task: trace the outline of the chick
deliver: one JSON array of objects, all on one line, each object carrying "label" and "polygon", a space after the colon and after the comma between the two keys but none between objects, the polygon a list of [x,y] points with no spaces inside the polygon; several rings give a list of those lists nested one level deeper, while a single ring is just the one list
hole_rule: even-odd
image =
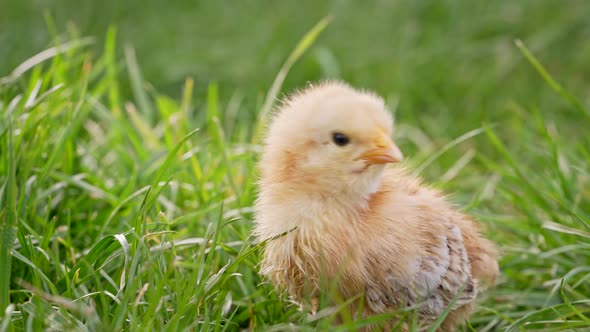
[{"label": "chick", "polygon": [[390,312],[408,307],[415,307],[421,322],[426,325],[431,324],[440,316],[456,296],[457,300],[441,327],[441,331],[453,331],[469,314],[479,289],[486,285],[492,285],[498,273],[497,254],[493,243],[482,237],[480,227],[467,216],[455,210],[439,192],[423,185],[398,165],[387,167],[402,160],[402,154],[391,138],[393,121],[382,99],[371,93],[358,91],[343,83],[329,82],[308,88],[288,98],[276,112],[267,131],[260,163],[259,195],[255,207],[254,233],[259,241],[266,241],[261,263],[261,274],[269,279],[278,289],[286,290],[295,301],[317,303],[317,297],[334,289],[340,299],[353,301],[350,309],[364,316]]}]

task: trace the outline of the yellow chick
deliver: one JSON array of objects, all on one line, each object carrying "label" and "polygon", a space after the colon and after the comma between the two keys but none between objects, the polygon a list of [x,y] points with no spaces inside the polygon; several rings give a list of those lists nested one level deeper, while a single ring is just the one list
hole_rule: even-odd
[{"label": "yellow chick", "polygon": [[381,98],[371,93],[356,90],[343,83],[327,82],[304,90],[288,98],[276,112],[268,129],[260,162],[259,196],[256,203],[254,233],[259,241],[266,241],[261,264],[261,274],[269,279],[278,289],[285,290],[300,304],[310,301],[315,310],[319,294],[334,289],[342,300],[354,299],[350,308],[359,318],[409,307],[415,308],[423,325],[431,324],[442,314],[453,299],[458,298],[441,327],[440,331],[452,331],[469,315],[479,289],[485,284],[492,285],[498,273],[497,254],[493,243],[482,237],[479,226],[467,216],[455,210],[438,191],[422,185],[419,180],[407,174],[401,166],[386,167],[402,160],[402,154],[392,140],[392,118]]}]

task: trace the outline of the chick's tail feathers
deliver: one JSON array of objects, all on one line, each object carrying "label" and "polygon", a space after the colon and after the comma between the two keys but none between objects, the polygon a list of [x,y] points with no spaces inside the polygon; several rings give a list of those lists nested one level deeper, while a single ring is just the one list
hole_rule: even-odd
[{"label": "chick's tail feathers", "polygon": [[498,251],[494,243],[488,240],[481,235],[481,227],[466,216],[463,216],[457,220],[463,236],[464,245],[467,250],[468,255],[471,265],[472,273],[472,277],[478,280],[479,288],[486,288],[493,287],[499,274],[499,267],[497,262],[498,256]]}]

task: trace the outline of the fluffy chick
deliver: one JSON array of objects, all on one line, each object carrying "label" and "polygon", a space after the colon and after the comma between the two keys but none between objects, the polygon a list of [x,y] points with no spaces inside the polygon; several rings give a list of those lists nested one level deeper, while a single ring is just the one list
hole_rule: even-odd
[{"label": "fluffy chick", "polygon": [[423,324],[430,324],[442,313],[457,295],[457,301],[441,327],[441,331],[452,331],[469,314],[478,291],[483,284],[492,285],[498,273],[495,246],[480,234],[480,228],[470,218],[454,209],[440,193],[421,184],[419,180],[405,173],[401,166],[386,167],[402,160],[402,154],[392,140],[392,119],[382,99],[371,93],[358,91],[343,83],[331,82],[310,87],[288,98],[275,114],[268,129],[260,162],[259,196],[256,203],[254,232],[259,241],[266,241],[260,271],[278,288],[287,291],[298,302],[316,301],[319,294],[332,286],[343,300],[358,298],[351,306],[351,310],[362,310],[362,316],[388,312],[414,305]]}]

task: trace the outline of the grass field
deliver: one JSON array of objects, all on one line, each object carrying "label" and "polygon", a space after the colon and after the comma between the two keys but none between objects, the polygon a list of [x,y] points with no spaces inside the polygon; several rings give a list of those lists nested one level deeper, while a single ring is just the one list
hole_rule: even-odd
[{"label": "grass field", "polygon": [[357,321],[330,328],[335,308],[326,308],[315,318],[304,314],[257,276],[258,250],[250,236],[258,151],[256,132],[265,102],[309,81],[336,77],[383,94],[396,117],[396,139],[407,158],[406,164],[435,186],[451,193],[450,199],[485,224],[489,235],[502,248],[501,277],[497,288],[484,294],[465,331],[590,331],[590,64],[590,4],[582,1],[427,1],[381,1],[370,4],[350,1],[242,2],[238,4],[140,1],[94,3],[66,1],[37,4],[10,0],[0,17],[0,134],[0,331],[78,330],[83,331],[159,330],[230,331],[247,329],[275,331],[294,330],[352,330],[368,322]]}]

